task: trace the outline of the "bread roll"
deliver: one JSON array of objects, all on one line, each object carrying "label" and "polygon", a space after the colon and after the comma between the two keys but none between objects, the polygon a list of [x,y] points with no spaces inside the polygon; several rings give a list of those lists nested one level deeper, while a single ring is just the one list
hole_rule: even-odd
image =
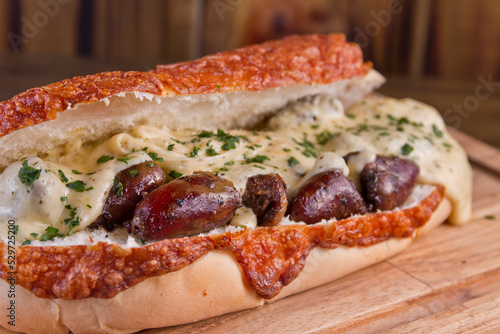
[{"label": "bread roll", "polygon": [[[385,259],[405,249],[415,237],[442,223],[453,211],[455,222],[465,222],[470,214],[470,170],[464,152],[445,132],[443,123],[434,111],[426,111],[434,123],[415,123],[405,117],[399,117],[396,126],[411,125],[418,129],[433,129],[436,142],[443,141],[457,168],[448,181],[434,182],[427,164],[417,161],[421,167],[420,183],[402,206],[392,211],[371,213],[337,221],[332,219],[312,225],[292,222],[286,216],[278,226],[243,229],[237,225],[195,236],[150,242],[142,246],[137,239],[121,231],[110,233],[100,231],[90,232],[77,224],[74,235],[22,246],[16,241],[15,327],[6,316],[1,321],[2,326],[10,330],[31,333],[130,333],[144,329],[188,323],[235,311],[256,307],[328,282]],[[291,128],[289,114],[300,113],[312,109],[325,102],[326,108],[338,108],[338,114],[327,116],[347,119],[344,108],[361,108],[363,98],[384,82],[383,77],[363,61],[359,47],[345,41],[344,35],[296,36],[208,56],[192,62],[161,66],[150,72],[111,72],[70,79],[47,86],[30,90],[0,104],[0,146],[0,165],[6,181],[11,167],[28,156],[35,156],[50,169],[60,151],[62,161],[82,152],[105,149],[120,155],[128,154],[128,140],[147,140],[164,131],[224,131],[259,128],[270,115],[279,114],[271,125],[277,132],[280,128]],[[7,226],[2,237],[3,264],[0,268],[0,306],[7,308],[10,304],[9,236]],[[287,182],[289,197],[304,177],[284,173],[296,163],[291,161],[288,169],[265,164],[256,167],[277,170]],[[258,172],[254,167],[264,159],[250,159],[237,168],[254,168],[243,179]],[[401,154],[420,159],[419,147],[408,144]],[[386,101],[389,105],[408,109],[421,105],[410,101],[402,102]],[[313,172],[315,158],[306,155],[297,160]],[[385,106],[383,98],[368,101],[373,113]],[[0,209],[0,224],[9,225],[9,208]],[[327,147],[343,135],[316,138]],[[459,177],[465,180],[459,190],[448,185]],[[221,160],[236,152],[220,150],[217,159]],[[243,191],[244,187],[235,179],[236,190]],[[270,150],[271,144],[258,145]]]}]

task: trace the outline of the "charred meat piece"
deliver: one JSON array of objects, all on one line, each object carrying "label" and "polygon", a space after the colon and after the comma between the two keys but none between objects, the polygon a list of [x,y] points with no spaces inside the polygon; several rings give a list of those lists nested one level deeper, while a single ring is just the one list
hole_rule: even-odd
[{"label": "charred meat piece", "polygon": [[241,207],[241,196],[230,181],[208,172],[196,172],[191,175],[182,177],[168,183],[158,188],[145,197],[137,206],[132,220],[127,227],[129,232],[144,240],[158,240],[168,238],[173,238],[206,232],[212,229],[226,225],[232,218],[237,208]]},{"label": "charred meat piece", "polygon": [[245,192],[243,196],[243,204],[251,209],[257,217],[257,222],[259,226],[276,226],[282,219],[286,212],[288,203],[286,195],[286,185],[282,178],[277,174],[257,175],[251,177],[247,180]]},{"label": "charred meat piece", "polygon": [[365,199],[368,204],[372,206],[371,210],[391,210],[400,205],[407,199],[415,185],[419,174],[419,167],[412,161],[395,157],[377,156],[376,160],[366,165],[360,174],[360,180],[363,190]]},{"label": "charred meat piece", "polygon": [[343,219],[355,214],[361,214],[366,212],[365,205],[362,197],[358,192],[352,181],[344,175],[341,171],[335,170],[317,174],[313,176],[300,188],[290,204],[288,210],[291,219],[295,221],[302,221],[308,224],[316,223],[324,219],[328,220],[334,218],[339,219]]},{"label": "charred meat piece", "polygon": [[103,212],[90,227],[97,227],[101,226],[109,230],[115,225],[121,225],[124,221],[132,219],[133,214],[136,206],[143,198],[148,193],[165,183],[165,175],[163,169],[152,162],[145,162],[130,167],[118,173],[115,178],[114,182],[104,205]]}]

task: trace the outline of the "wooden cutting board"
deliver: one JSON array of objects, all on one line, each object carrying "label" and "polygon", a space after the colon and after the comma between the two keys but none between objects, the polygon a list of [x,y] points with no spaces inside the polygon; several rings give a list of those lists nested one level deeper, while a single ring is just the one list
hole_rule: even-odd
[{"label": "wooden cutting board", "polygon": [[468,153],[474,172],[473,204],[474,218],[468,225],[458,227],[445,224],[429,234],[415,241],[409,249],[397,256],[336,281],[255,309],[225,315],[192,324],[169,328],[142,331],[147,334],[210,333],[356,333],[473,333],[500,333],[500,151],[451,128],[450,133],[461,143]]}]

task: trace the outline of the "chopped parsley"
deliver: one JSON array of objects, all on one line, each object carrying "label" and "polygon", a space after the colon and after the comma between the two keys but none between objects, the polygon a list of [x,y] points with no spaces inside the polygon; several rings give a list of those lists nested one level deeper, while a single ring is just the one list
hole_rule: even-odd
[{"label": "chopped parsley", "polygon": [[60,198],[61,202],[66,202],[68,198],[67,196],[61,196]]},{"label": "chopped parsley", "polygon": [[496,218],[495,215],[488,215],[483,218],[490,220],[494,220]]},{"label": "chopped parsley", "polygon": [[220,84],[217,84],[217,90],[220,91],[221,87],[220,88]]},{"label": "chopped parsley", "polygon": [[254,145],[245,146],[248,148],[252,150],[255,150],[257,148],[263,147],[262,146],[258,144],[254,144]]},{"label": "chopped parsley", "polygon": [[81,172],[80,172],[77,170],[72,170],[72,173],[78,175],[83,173]]},{"label": "chopped parsley", "polygon": [[307,157],[312,157],[317,158],[319,154],[318,150],[316,148],[312,142],[308,141],[307,136],[304,132],[304,138],[302,142],[297,141],[294,137],[293,141],[304,148],[302,154]]},{"label": "chopped parsley", "polygon": [[30,235],[35,238],[36,238],[40,235],[37,233],[31,233]]},{"label": "chopped parsley", "polygon": [[258,155],[253,158],[247,158],[245,157],[246,162],[249,163],[262,163],[267,160],[271,160],[266,156],[262,155]]},{"label": "chopped parsley", "polygon": [[194,157],[198,156],[199,148],[196,146],[194,146],[192,151],[190,153],[190,157]]},{"label": "chopped parsley", "polygon": [[171,151],[174,149],[175,144],[169,144],[167,148],[170,152]]},{"label": "chopped parsley", "polygon": [[117,158],[117,160],[125,163],[126,164],[128,164],[128,160],[129,160],[132,158],[128,156],[123,156],[125,157],[121,157]]},{"label": "chopped parsley", "polygon": [[67,235],[69,236],[73,234],[73,228],[80,225],[80,220],[76,213],[77,208],[75,207],[71,207],[70,205],[66,205],[65,208],[69,210],[70,210],[69,217],[70,218],[64,219],[64,223],[65,225],[69,225],[69,231]]},{"label": "chopped parsley", "polygon": [[231,166],[234,165],[234,161],[229,161],[224,164],[225,165]]},{"label": "chopped parsley", "polygon": [[291,167],[293,167],[301,163],[296,159],[296,158],[293,157],[293,156],[288,159],[288,165]]},{"label": "chopped parsley", "polygon": [[139,173],[137,169],[133,169],[129,171],[129,173],[131,176],[135,176],[139,175]]},{"label": "chopped parsley", "polygon": [[214,169],[214,173],[225,172],[229,171],[229,169],[225,167],[220,167],[222,168],[219,168],[215,170]]},{"label": "chopped parsley", "polygon": [[405,156],[409,155],[413,150],[414,148],[410,145],[408,143],[404,143],[406,144],[402,146],[401,149],[402,154]]},{"label": "chopped parsley", "polygon": [[25,239],[22,243],[21,245],[23,246],[31,244],[31,241],[29,239],[25,238]]},{"label": "chopped parsley", "polygon": [[105,155],[101,156],[101,157],[97,159],[97,163],[99,164],[104,163],[106,162],[114,159],[114,157],[106,155]]},{"label": "chopped parsley", "polygon": [[63,235],[59,233],[59,229],[54,227],[48,226],[45,230],[45,232],[46,233],[42,234],[41,241],[47,241],[52,240],[56,237],[62,237]]},{"label": "chopped parsley", "polygon": [[445,142],[444,144],[443,142],[443,146],[449,149],[451,149],[453,146],[449,143]]},{"label": "chopped parsley", "polygon": [[179,178],[179,177],[183,176],[183,173],[175,171],[176,170],[171,170],[173,171],[170,171],[168,175],[172,178],[175,179]]},{"label": "chopped parsley", "polygon": [[236,143],[240,143],[239,136],[233,136],[225,132],[221,129],[220,128],[217,130],[216,139],[219,141],[223,143],[222,148],[222,149],[227,151],[236,148]]},{"label": "chopped parsley", "polygon": [[58,172],[60,180],[64,183],[67,183],[69,181],[68,178],[67,178],[62,170],[59,170]]},{"label": "chopped parsley", "polygon": [[355,119],[357,117],[355,115],[351,114],[346,114],[347,117],[351,119]]},{"label": "chopped parsley", "polygon": [[162,162],[165,160],[161,157],[158,157],[158,154],[153,152],[146,152],[151,158],[154,161]]},{"label": "chopped parsley", "polygon": [[214,134],[214,133],[210,131],[202,130],[199,134],[198,132],[198,137],[203,138],[210,138],[215,135]]},{"label": "chopped parsley", "polygon": [[316,140],[318,144],[322,146],[324,145],[332,139],[341,134],[339,133],[334,134],[327,130],[325,130],[318,134],[316,136]]},{"label": "chopped parsley", "polygon": [[[170,138],[175,142],[179,144],[184,145],[187,143],[185,142],[183,142],[172,137]],[[146,149],[147,151],[147,146]]]},{"label": "chopped parsley", "polygon": [[[70,189],[74,190],[78,192],[82,192],[86,190],[85,187],[86,186],[85,182],[81,181],[82,180],[78,180],[66,184],[66,186]],[[89,190],[91,190],[90,188]]]},{"label": "chopped parsley", "polygon": [[283,151],[288,153],[288,152],[292,151],[290,149],[286,148],[284,148]]},{"label": "chopped parsley", "polygon": [[434,134],[437,138],[442,138],[443,136],[443,132],[439,130],[435,124],[432,125],[432,130]]},{"label": "chopped parsley", "polygon": [[214,150],[212,146],[210,146],[207,150],[206,148],[206,152],[205,150],[207,156],[214,156],[218,155],[218,154],[215,149]]},{"label": "chopped parsley", "polygon": [[112,189],[116,194],[119,197],[123,196],[123,186],[121,182],[115,182],[115,183]]},{"label": "chopped parsley", "polygon": [[[28,161],[24,160],[22,164],[23,167],[19,169],[18,176],[20,180],[20,181],[28,187],[32,186],[35,180],[36,180],[40,177],[42,169],[37,169],[28,165]],[[29,192],[28,188],[27,191]]]}]

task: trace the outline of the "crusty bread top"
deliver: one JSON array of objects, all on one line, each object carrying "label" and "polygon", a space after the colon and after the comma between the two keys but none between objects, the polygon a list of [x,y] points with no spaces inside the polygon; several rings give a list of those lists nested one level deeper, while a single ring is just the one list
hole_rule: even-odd
[{"label": "crusty bread top", "polygon": [[72,108],[75,104],[94,102],[125,92],[138,92],[152,94],[158,96],[169,96],[185,94],[201,94],[238,91],[255,91],[278,87],[300,84],[326,84],[367,74],[371,68],[371,63],[363,63],[361,49],[356,45],[345,41],[345,36],[340,34],[292,36],[283,39],[207,56],[194,61],[160,66],[150,72],[108,72],[65,80],[46,86],[29,90],[14,97],[0,104],[0,137],[18,129],[55,119],[59,112]]}]

